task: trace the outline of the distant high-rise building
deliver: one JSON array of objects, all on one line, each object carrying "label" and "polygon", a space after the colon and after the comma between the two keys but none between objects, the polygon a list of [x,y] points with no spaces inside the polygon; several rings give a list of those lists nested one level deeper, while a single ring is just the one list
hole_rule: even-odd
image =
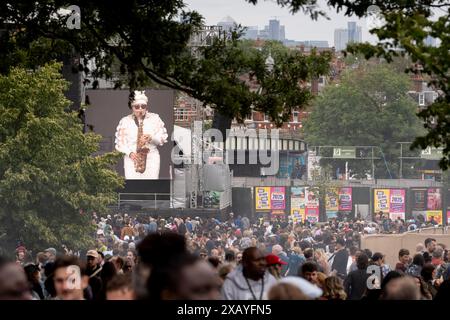
[{"label": "distant high-rise building", "polygon": [[242,38],[245,39],[256,40],[258,37],[258,27],[256,26],[248,26]]},{"label": "distant high-rise building", "polygon": [[335,29],[334,34],[334,46],[336,51],[340,51],[345,50],[348,42],[348,30],[346,29]]},{"label": "distant high-rise building", "polygon": [[280,27],[280,33],[279,40],[281,41],[285,41],[286,37],[285,36],[285,27],[286,26],[282,25]]},{"label": "distant high-rise building", "polygon": [[224,18],[216,25],[221,26],[223,31],[230,31],[235,28],[237,24],[235,20],[229,16],[228,16]]},{"label": "distant high-rise building", "polygon": [[362,42],[362,30],[360,26],[357,26],[356,22],[352,21],[348,22],[348,42],[358,43]]},{"label": "distant high-rise building", "polygon": [[357,29],[357,35],[358,43],[361,43],[362,41],[362,27],[358,26]]},{"label": "distant high-rise building", "polygon": [[273,20],[269,20],[269,39],[279,41],[280,39],[280,22],[279,20],[271,19]]}]

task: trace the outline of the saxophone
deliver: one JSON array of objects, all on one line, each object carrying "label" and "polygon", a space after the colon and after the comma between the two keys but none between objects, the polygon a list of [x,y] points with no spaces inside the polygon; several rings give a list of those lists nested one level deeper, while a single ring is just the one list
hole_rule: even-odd
[{"label": "saxophone", "polygon": [[135,163],[135,168],[136,172],[143,173],[144,173],[146,169],[146,165],[147,155],[149,151],[149,149],[147,145],[147,139],[146,135],[143,134],[143,128],[145,115],[143,115],[141,119],[134,118],[136,122],[138,122],[137,144],[137,148],[136,152],[137,156],[137,160]]}]

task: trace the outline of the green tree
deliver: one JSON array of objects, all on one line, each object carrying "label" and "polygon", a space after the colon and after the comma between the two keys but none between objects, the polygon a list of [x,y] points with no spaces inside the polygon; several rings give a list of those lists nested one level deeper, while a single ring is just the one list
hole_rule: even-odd
[{"label": "green tree", "polygon": [[[369,6],[377,6],[378,15],[381,19],[381,26],[368,31],[378,37],[378,42],[375,46],[368,43],[350,45],[347,49],[349,53],[362,53],[367,59],[375,56],[384,58],[390,62],[394,57],[407,56],[414,63],[406,67],[405,71],[409,73],[420,73],[428,76],[428,84],[440,93],[440,97],[430,106],[420,112],[419,116],[425,123],[427,131],[415,139],[412,147],[424,149],[428,146],[443,147],[443,157],[440,162],[441,168],[446,169],[450,164],[450,41],[450,30],[449,26],[450,14],[450,2],[446,0],[359,0],[355,1],[341,0],[326,0],[327,7],[335,9],[338,13],[342,11],[346,16],[366,17],[370,15]],[[317,0],[276,0],[280,6],[288,7],[292,13],[303,11],[310,14],[311,18],[316,19],[321,16],[326,17],[326,13],[319,7]],[[439,46],[429,46],[426,42],[427,37],[431,37],[437,40]],[[259,0],[245,0],[256,5]],[[416,64],[422,66],[417,69]]]},{"label": "green tree", "polygon": [[[243,29],[238,28],[228,36],[219,37],[208,47],[190,48],[189,43],[191,37],[204,24],[199,13],[187,10],[183,0],[105,1],[79,0],[77,4],[81,10],[81,29],[67,29],[67,16],[62,15],[58,10],[70,6],[70,1],[47,0],[30,3],[26,1],[3,1],[0,5],[0,28],[5,28],[0,40],[0,72],[7,72],[11,66],[23,66],[33,68],[50,59],[60,59],[61,54],[71,55],[74,51],[81,56],[80,64],[73,66],[78,70],[86,71],[97,77],[111,78],[117,66],[122,76],[117,78],[117,88],[126,85],[132,90],[153,83],[182,91],[216,109],[218,113],[228,117],[231,125],[231,118],[244,119],[251,111],[251,105],[255,110],[265,112],[279,125],[288,118],[292,109],[304,106],[311,98],[308,89],[299,85],[319,74],[326,73],[330,59],[330,53],[313,54],[306,57],[295,51],[276,60],[274,70],[270,73],[265,70],[265,53],[253,48],[242,49],[239,38]],[[245,78],[248,74],[257,85],[265,88],[258,94],[252,91]],[[88,65],[90,60],[95,60],[95,67],[90,71]]]},{"label": "green tree", "polygon": [[[397,73],[385,64],[362,64],[359,68],[345,72],[339,85],[331,82],[313,103],[312,111],[304,126],[305,139],[310,145],[321,146],[377,146],[381,149],[375,149],[375,157],[385,157],[389,172],[383,159],[376,161],[376,169],[375,174],[376,178],[389,177],[396,177],[398,172],[399,142],[410,141],[422,132],[420,120],[416,117],[417,105],[406,95],[411,83],[407,75]],[[346,161],[349,161],[349,167],[355,172],[363,175],[364,171],[371,171],[371,160],[364,160],[322,159],[322,163],[329,163],[335,166],[339,164],[342,173]],[[329,153],[323,155],[332,157],[331,148]],[[371,156],[366,149],[366,158]]]},{"label": "green tree", "polygon": [[36,249],[64,244],[70,248],[79,249],[92,245],[94,228],[87,213],[104,210],[116,199],[116,191],[124,182],[111,167],[118,160],[118,155],[112,153],[99,156],[92,156],[98,149],[100,136],[91,133],[83,134],[81,124],[75,113],[66,112],[70,102],[63,96],[68,84],[60,75],[61,64],[52,63],[32,72],[17,68],[12,69],[9,75],[0,76],[0,232],[3,236],[1,240],[3,248],[13,246],[17,240],[22,240],[29,248]]}]

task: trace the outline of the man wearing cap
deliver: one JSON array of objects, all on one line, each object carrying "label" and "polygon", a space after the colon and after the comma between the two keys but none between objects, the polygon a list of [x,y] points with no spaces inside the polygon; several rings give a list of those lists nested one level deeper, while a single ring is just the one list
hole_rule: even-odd
[{"label": "man wearing cap", "polygon": [[[160,155],[157,147],[161,146],[167,142],[168,135],[164,123],[161,119],[158,114],[147,111],[148,99],[144,91],[134,91],[133,97],[131,102],[132,114],[121,119],[118,125],[115,136],[115,146],[116,150],[124,154],[124,170],[126,179],[159,179],[160,163]],[[139,168],[138,164],[140,156],[146,157],[144,168]],[[138,138],[140,142],[145,141],[143,150],[137,150],[138,144]]]},{"label": "man wearing cap", "polygon": [[102,288],[102,284],[101,275],[102,268],[99,264],[99,253],[95,250],[89,250],[86,255],[87,261],[86,273],[89,278],[89,284],[92,290],[94,300],[99,299],[99,294]]},{"label": "man wearing cap", "polygon": [[281,245],[277,244],[272,247],[272,254],[277,256],[284,262],[282,265],[281,275],[284,276],[285,276],[288,270],[288,265],[289,259],[287,255],[283,250],[283,248]]},{"label": "man wearing cap", "polygon": [[269,272],[277,279],[281,279],[283,274],[282,273],[282,267],[287,265],[288,264],[284,261],[278,256],[274,254],[270,254],[266,256],[266,261],[268,269]]}]

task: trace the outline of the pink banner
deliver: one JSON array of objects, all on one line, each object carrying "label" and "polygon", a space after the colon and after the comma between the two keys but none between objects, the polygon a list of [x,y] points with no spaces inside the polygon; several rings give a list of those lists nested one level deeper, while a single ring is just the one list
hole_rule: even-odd
[{"label": "pink banner", "polygon": [[390,213],[405,213],[405,197],[406,193],[404,189],[391,189],[390,192],[390,203],[389,210],[390,208]]},{"label": "pink banner", "polygon": [[339,211],[352,211],[352,188],[350,187],[346,187],[344,188],[340,188],[339,191]]},{"label": "pink banner", "polygon": [[286,205],[285,196],[285,187],[271,187],[271,206],[272,210],[284,210]]}]

